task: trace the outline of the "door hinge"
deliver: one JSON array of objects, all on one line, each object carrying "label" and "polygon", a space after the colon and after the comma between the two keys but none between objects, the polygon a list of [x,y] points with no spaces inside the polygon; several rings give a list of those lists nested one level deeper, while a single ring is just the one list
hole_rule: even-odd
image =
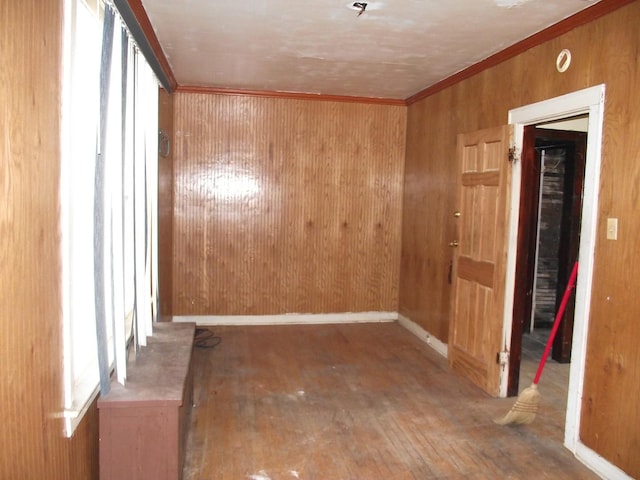
[{"label": "door hinge", "polygon": [[508,155],[508,159],[510,163],[512,163],[520,161],[520,153],[518,149],[514,146],[513,146],[509,148]]},{"label": "door hinge", "polygon": [[507,351],[501,351],[496,353],[496,363],[499,365],[503,366],[508,364],[509,360],[509,352]]}]

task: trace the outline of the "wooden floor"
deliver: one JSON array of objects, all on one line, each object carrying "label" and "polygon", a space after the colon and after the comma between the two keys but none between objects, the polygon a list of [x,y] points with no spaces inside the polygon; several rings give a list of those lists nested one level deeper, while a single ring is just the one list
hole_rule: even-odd
[{"label": "wooden floor", "polygon": [[[364,479],[597,479],[562,446],[562,426],[557,424],[559,416],[564,423],[564,407],[551,405],[541,381],[542,401],[538,417],[530,426],[497,426],[491,420],[508,412],[515,399],[493,399],[448,369],[445,359],[396,323],[376,324],[250,327],[226,327],[213,330],[223,340],[216,348],[194,350],[195,402],[187,446],[184,479],[319,480]],[[520,382],[527,386],[531,380],[524,378]]]}]

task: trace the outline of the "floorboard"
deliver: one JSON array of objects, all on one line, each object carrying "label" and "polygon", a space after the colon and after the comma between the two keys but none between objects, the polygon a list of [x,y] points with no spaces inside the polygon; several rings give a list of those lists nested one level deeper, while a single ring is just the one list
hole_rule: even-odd
[{"label": "floorboard", "polygon": [[[539,415],[544,417],[544,421],[541,426],[545,427],[544,432],[538,432],[561,443],[564,437],[564,427],[566,418],[567,398],[569,379],[570,364],[562,364],[554,361],[549,354],[539,384],[539,390],[541,394],[541,403]],[[521,366],[519,388],[520,392],[531,385],[536,372],[551,329],[536,329],[533,333],[523,335]]]},{"label": "floorboard", "polygon": [[[197,348],[194,353],[195,401],[187,445],[184,480],[377,479],[598,479],[562,447],[563,408],[546,382],[555,375],[546,371],[541,382],[542,400],[538,417],[531,426],[496,426],[492,420],[508,412],[515,399],[493,399],[450,370],[445,359],[396,323],[372,324],[245,327],[220,327],[213,330],[222,340],[214,349]],[[531,382],[523,371],[523,387]]]}]

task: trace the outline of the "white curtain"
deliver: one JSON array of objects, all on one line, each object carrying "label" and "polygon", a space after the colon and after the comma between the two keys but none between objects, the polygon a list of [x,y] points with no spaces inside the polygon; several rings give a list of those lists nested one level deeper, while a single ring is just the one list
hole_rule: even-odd
[{"label": "white curtain", "polygon": [[83,0],[65,0],[65,19],[63,68],[61,150],[61,188],[62,256],[65,419],[66,434],[71,435],[100,384],[103,395],[108,391],[112,369],[120,383],[125,383],[128,347],[146,344],[157,316],[157,202],[158,82],[143,56],[138,50],[116,11],[109,5],[88,4]]}]

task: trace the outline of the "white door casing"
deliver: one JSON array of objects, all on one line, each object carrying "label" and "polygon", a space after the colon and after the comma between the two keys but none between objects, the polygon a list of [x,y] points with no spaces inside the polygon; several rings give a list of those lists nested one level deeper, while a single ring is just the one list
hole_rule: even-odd
[{"label": "white door casing", "polygon": [[[575,294],[575,314],[565,430],[564,444],[583,463],[605,478],[630,479],[627,475],[580,441],[580,423],[586,358],[588,324],[590,311],[596,238],[601,160],[602,137],[604,114],[605,84],[602,84],[518,108],[509,111],[508,123],[514,124],[516,151],[521,152],[525,125],[533,125],[585,114],[589,116],[580,241],[578,259],[580,265]],[[510,345],[512,325],[513,299],[515,276],[521,173],[520,162],[515,162],[512,172],[511,207],[509,225],[507,267],[504,310],[503,341]],[[501,397],[507,394],[508,368],[501,380]]]}]

